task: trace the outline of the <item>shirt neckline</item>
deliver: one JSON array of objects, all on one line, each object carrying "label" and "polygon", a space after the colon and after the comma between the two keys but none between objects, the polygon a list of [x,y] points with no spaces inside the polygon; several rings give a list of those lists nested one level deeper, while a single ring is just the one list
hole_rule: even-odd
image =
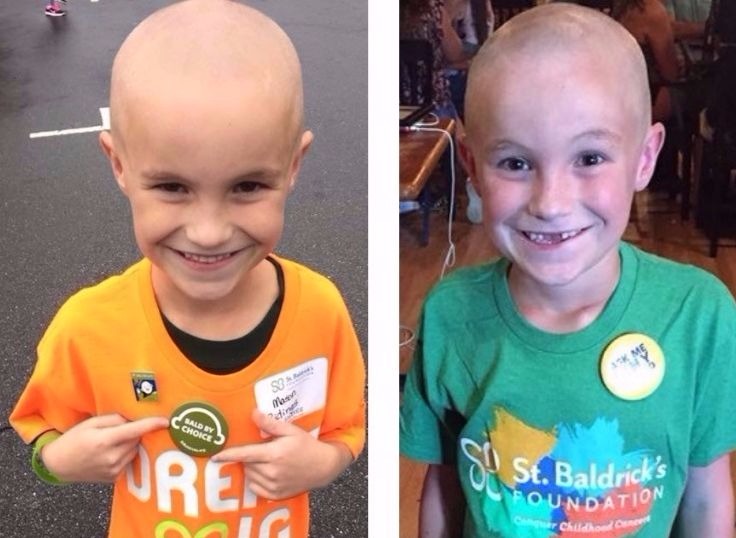
[{"label": "shirt neckline", "polygon": [[286,342],[300,298],[301,289],[298,271],[287,260],[271,254],[284,270],[284,294],[282,307],[271,337],[263,350],[248,366],[229,374],[215,374],[202,370],[189,360],[179,349],[169,335],[161,318],[153,289],[151,275],[152,263],[144,257],[142,270],[138,274],[139,295],[145,315],[157,349],[170,367],[190,383],[204,390],[222,393],[238,390],[260,378],[274,360],[278,358],[280,351]]},{"label": "shirt neckline", "polygon": [[511,263],[505,258],[493,266],[492,281],[493,297],[502,320],[517,337],[528,346],[546,353],[572,353],[585,350],[598,345],[608,338],[619,324],[633,295],[639,265],[637,257],[632,246],[621,241],[619,248],[621,269],[618,283],[603,309],[591,323],[582,329],[567,333],[551,333],[532,325],[519,312],[512,298],[508,282],[508,270]]},{"label": "shirt neckline", "polygon": [[220,375],[232,373],[248,366],[261,354],[267,345],[274,331],[283,302],[284,292],[284,281],[283,270],[278,262],[270,256],[265,259],[272,264],[276,272],[278,291],[277,297],[259,323],[247,333],[237,338],[226,340],[213,340],[201,338],[182,330],[169,320],[159,308],[161,318],[170,337],[185,356],[199,368],[208,372]]}]

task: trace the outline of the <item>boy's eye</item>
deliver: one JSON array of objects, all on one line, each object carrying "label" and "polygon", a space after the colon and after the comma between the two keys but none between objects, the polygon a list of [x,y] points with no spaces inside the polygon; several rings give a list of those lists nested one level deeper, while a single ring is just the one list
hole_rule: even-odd
[{"label": "boy's eye", "polygon": [[162,183],[158,184],[153,188],[163,191],[167,193],[186,193],[186,188],[182,185],[178,183],[172,182],[167,183]]},{"label": "boy's eye", "polygon": [[579,158],[578,163],[579,165],[585,167],[595,166],[603,163],[605,160],[603,156],[597,153],[585,153]]},{"label": "boy's eye", "polygon": [[500,161],[498,165],[501,168],[510,171],[527,171],[531,169],[530,165],[526,160],[519,158],[513,157],[509,157],[511,158],[506,158]]},{"label": "boy's eye", "polygon": [[253,193],[257,192],[263,188],[263,184],[253,181],[246,181],[238,184],[234,187],[235,192],[246,193]]}]

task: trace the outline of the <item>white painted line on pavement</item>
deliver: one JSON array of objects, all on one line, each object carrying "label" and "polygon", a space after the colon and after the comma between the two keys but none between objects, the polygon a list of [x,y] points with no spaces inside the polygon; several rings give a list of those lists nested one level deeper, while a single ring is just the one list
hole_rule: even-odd
[{"label": "white painted line on pavement", "polygon": [[99,108],[102,120],[102,126],[106,129],[110,129],[110,111],[109,107]]},{"label": "white painted line on pavement", "polygon": [[68,129],[60,130],[31,133],[29,136],[31,139],[35,138],[39,138],[55,136],[61,136],[65,135],[86,133],[102,131],[105,128],[101,126],[91,126],[93,127],[88,127]]},{"label": "white painted line on pavement", "polygon": [[78,134],[103,131],[110,128],[110,118],[109,107],[99,109],[102,120],[102,125],[86,127],[65,129],[61,130],[47,131],[31,133],[29,136],[31,139],[55,136],[60,136],[74,134]]}]

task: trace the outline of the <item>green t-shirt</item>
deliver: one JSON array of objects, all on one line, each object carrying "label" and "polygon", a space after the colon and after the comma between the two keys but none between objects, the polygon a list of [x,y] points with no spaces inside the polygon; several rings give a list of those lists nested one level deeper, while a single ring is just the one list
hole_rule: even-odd
[{"label": "green t-shirt", "polygon": [[[402,404],[400,439],[402,454],[422,461],[456,464],[467,504],[464,537],[543,538],[554,537],[589,538],[616,537],[663,538],[671,528],[685,484],[688,466],[705,466],[736,445],[736,306],[730,293],[715,277],[697,268],[662,259],[623,243],[620,249],[622,268],[618,285],[597,320],[578,332],[554,335],[533,327],[519,314],[510,295],[507,280],[508,260],[459,270],[435,286],[425,301],[414,361],[407,380]],[[626,333],[649,336],[664,355],[664,378],[652,394],[640,400],[623,400],[604,384],[600,371],[601,356],[608,345]]]}]

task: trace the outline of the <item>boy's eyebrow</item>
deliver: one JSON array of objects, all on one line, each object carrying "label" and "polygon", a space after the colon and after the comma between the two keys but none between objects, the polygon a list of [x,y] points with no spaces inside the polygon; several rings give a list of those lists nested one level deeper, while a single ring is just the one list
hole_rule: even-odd
[{"label": "boy's eyebrow", "polygon": [[488,151],[497,151],[506,149],[511,148],[516,148],[524,150],[528,149],[525,145],[515,142],[510,139],[499,139],[491,140],[488,145]]},{"label": "boy's eyebrow", "polygon": [[181,177],[177,174],[163,171],[155,170],[143,170],[140,175],[146,179],[157,181],[178,181],[187,182],[186,178]]},{"label": "boy's eyebrow", "polygon": [[[576,135],[572,138],[572,142],[576,142],[582,139],[589,139],[589,138],[608,141],[619,144],[623,141],[623,137],[616,132],[605,128],[593,128],[585,131]],[[525,151],[529,149],[524,144],[505,138],[500,138],[489,141],[488,148],[489,151],[498,151],[511,148]]]},{"label": "boy's eyebrow", "polygon": [[[160,170],[144,170],[140,173],[145,179],[153,181],[170,181],[186,183],[193,183],[194,181],[177,173]],[[240,174],[230,179],[230,183],[237,183],[245,181],[251,181],[255,179],[269,179],[278,177],[282,171],[275,169],[263,169],[255,170]]]},{"label": "boy's eyebrow", "polygon": [[588,130],[587,130],[573,137],[573,141],[577,141],[581,139],[589,138],[598,139],[610,140],[616,143],[622,143],[623,137],[619,134],[611,130],[604,128],[597,128]]}]

